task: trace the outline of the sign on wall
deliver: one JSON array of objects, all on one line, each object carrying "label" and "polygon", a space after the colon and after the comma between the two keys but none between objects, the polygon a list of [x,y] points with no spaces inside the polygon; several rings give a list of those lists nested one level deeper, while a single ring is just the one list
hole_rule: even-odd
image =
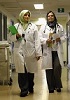
[{"label": "sign on wall", "polygon": [[58,12],[61,13],[65,12],[64,11],[64,8],[58,8]]}]

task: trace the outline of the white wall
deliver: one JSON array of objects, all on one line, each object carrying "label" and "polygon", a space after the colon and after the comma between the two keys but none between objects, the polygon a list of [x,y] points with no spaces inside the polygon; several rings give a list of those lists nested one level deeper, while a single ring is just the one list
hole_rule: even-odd
[{"label": "white wall", "polygon": [[7,26],[11,25],[10,24],[11,18],[14,22],[15,23],[16,22],[16,18],[13,16],[7,11],[2,7],[0,5],[0,12],[1,12],[7,16]]}]

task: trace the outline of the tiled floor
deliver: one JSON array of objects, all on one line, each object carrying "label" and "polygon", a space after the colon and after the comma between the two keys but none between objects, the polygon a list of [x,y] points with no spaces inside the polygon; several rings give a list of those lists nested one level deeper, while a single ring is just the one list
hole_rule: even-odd
[{"label": "tiled floor", "polygon": [[12,74],[13,82],[12,86],[0,86],[0,100],[70,100],[70,92],[68,92],[67,87],[67,69],[65,68],[62,69],[62,78],[63,88],[61,93],[57,93],[56,90],[54,93],[50,94],[49,95],[48,90],[47,83],[45,77],[45,73],[43,69],[42,71],[39,67],[39,70],[37,74],[35,74],[35,83],[34,90],[34,94],[31,94],[25,97],[21,97],[19,96],[20,90],[18,86],[17,77],[17,73],[13,72]]}]

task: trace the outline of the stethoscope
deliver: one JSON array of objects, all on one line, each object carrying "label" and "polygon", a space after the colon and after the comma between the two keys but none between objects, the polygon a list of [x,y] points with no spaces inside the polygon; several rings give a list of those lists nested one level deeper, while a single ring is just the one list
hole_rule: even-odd
[{"label": "stethoscope", "polygon": [[[43,32],[45,33],[46,32],[46,28],[49,30],[47,27],[47,24],[46,24]],[[59,28],[58,29],[58,33],[59,31],[60,26],[57,22],[56,26],[57,24],[56,28]],[[54,33],[56,33],[56,29],[55,29]],[[51,32],[51,27],[50,30]]]},{"label": "stethoscope", "polygon": [[32,25],[32,23],[28,23],[28,28],[27,26],[28,32],[29,34],[29,32],[31,28],[30,28]]},{"label": "stethoscope", "polygon": [[[25,30],[30,26],[31,28],[32,24],[31,21],[30,23],[29,21],[27,28]],[[22,24],[20,22],[17,27],[17,31],[19,27],[21,25],[22,27]]]},{"label": "stethoscope", "polygon": [[[32,23],[28,23],[28,25],[26,29],[28,30],[28,34],[30,32],[30,28],[32,25]],[[26,43],[25,34],[23,32],[22,37]],[[26,31],[25,29],[24,32]]]}]

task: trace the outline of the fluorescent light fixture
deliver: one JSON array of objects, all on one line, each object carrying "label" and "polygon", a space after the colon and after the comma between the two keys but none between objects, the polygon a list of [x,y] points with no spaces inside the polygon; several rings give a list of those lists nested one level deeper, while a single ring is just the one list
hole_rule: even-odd
[{"label": "fluorescent light fixture", "polygon": [[46,23],[46,19],[44,18],[38,18],[38,21],[35,22],[36,25],[41,25]]},{"label": "fluorescent light fixture", "polygon": [[44,9],[44,8],[43,4],[34,4],[35,9]]},{"label": "fluorescent light fixture", "polygon": [[38,18],[39,21],[45,22],[47,20],[44,18]]}]

